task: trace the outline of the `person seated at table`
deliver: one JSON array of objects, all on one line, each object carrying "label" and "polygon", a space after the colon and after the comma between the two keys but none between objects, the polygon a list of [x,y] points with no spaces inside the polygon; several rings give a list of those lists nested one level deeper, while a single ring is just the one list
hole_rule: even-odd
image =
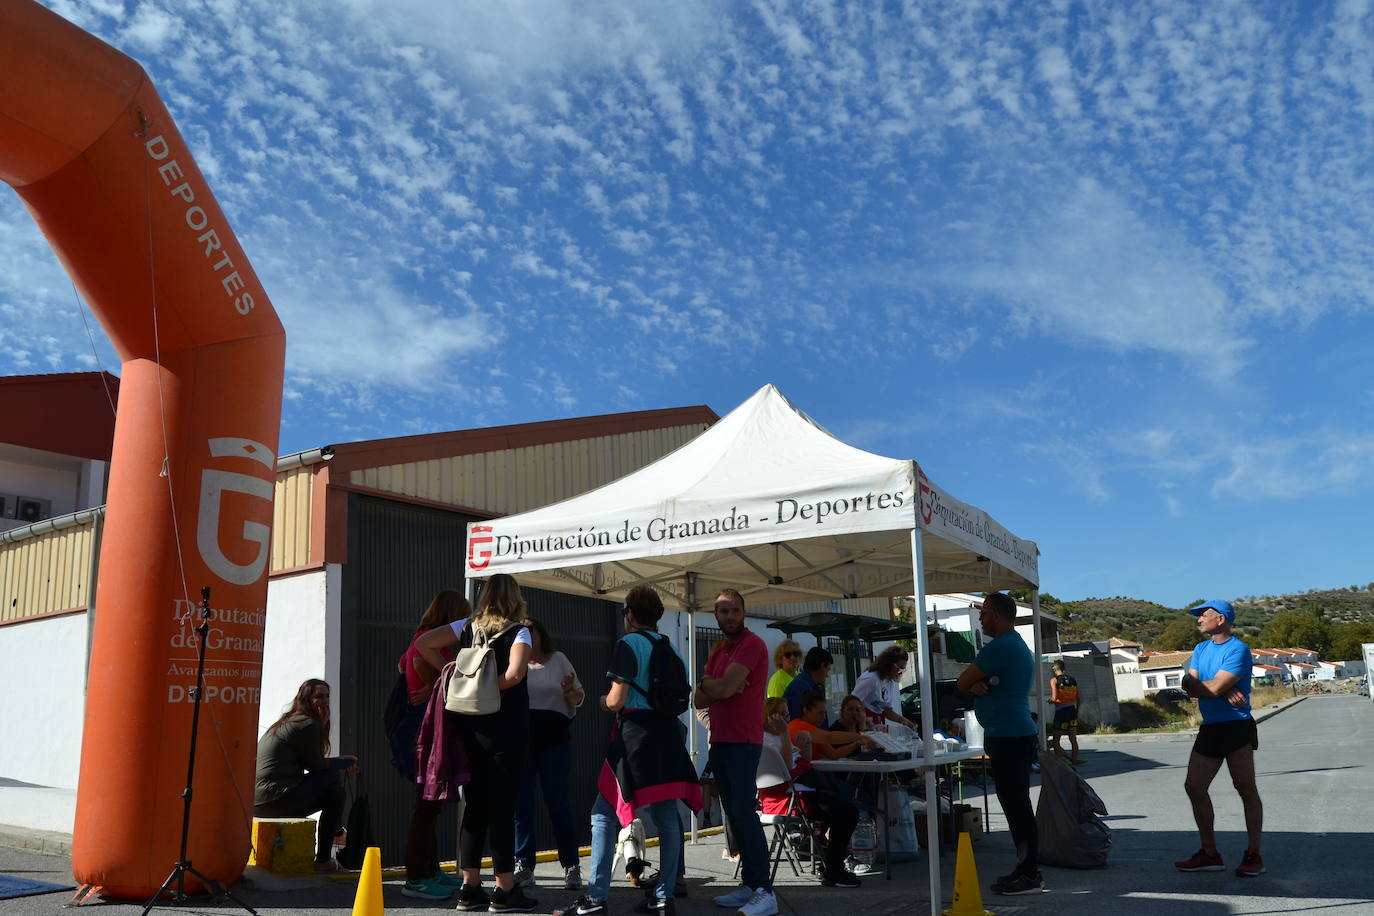
[{"label": "person seated at table", "polygon": [[[824,859],[821,872],[821,883],[826,887],[857,888],[862,883],[846,865],[850,840],[859,816],[857,807],[847,798],[842,786],[832,775],[813,770],[810,760],[812,730],[798,730],[799,746],[793,744],[790,725],[786,716],[786,702],[781,698],[770,698],[765,703],[763,742],[765,746],[777,750],[788,767],[798,794],[798,803],[805,814],[815,822],[819,831],[824,824]],[[789,814],[790,792],[785,784],[758,790],[763,814]]]},{"label": "person seated at table", "polygon": [[357,758],[353,756],[329,757],[330,705],[331,692],[328,682],[312,678],[302,682],[289,708],[266,731],[258,745],[254,799],[254,817],[303,817],[319,811],[315,871],[338,871],[340,866],[333,856],[333,845],[342,845],[345,799],[341,771],[358,772]]},{"label": "person seated at table", "polygon": [[780,643],[774,651],[774,664],[777,669],[769,679],[766,691],[766,698],[781,698],[786,688],[796,676],[800,667],[802,655],[799,645],[790,638]]},{"label": "person seated at table", "polygon": [[856,681],[852,695],[859,699],[869,720],[877,727],[893,721],[915,731],[916,725],[900,714],[900,679],[908,664],[908,652],[904,649],[895,645],[883,650],[878,657]]},{"label": "person seated at table", "polygon": [[813,745],[812,759],[836,759],[850,756],[860,748],[876,746],[870,737],[854,732],[827,729],[822,726],[825,717],[826,705],[824,697],[815,691],[808,691],[801,699],[801,715],[789,723],[790,736],[795,744],[801,734],[806,734]]},{"label": "person seated at table", "polygon": [[[784,691],[783,696],[787,701],[790,719],[795,720],[801,717],[801,698],[808,692],[817,692],[824,700],[825,694],[825,683],[834,660],[833,654],[818,646],[808,650],[802,663],[802,669],[792,680]],[[829,727],[823,714],[822,727]]]},{"label": "person seated at table", "polygon": [[870,723],[864,710],[862,702],[859,698],[851,694],[845,697],[841,704],[841,711],[839,717],[834,724],[835,728],[845,731],[857,733],[862,733],[870,730]]}]

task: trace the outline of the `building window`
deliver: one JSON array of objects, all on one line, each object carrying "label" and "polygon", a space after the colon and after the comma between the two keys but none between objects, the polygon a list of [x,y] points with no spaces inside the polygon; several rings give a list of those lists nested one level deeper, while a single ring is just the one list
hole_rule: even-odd
[{"label": "building window", "polygon": [[1181,679],[1181,674],[1170,674],[1166,676],[1166,686],[1171,687],[1175,687],[1179,686]]},{"label": "building window", "polygon": [[1157,676],[1153,675],[1146,676],[1146,683],[1147,689],[1156,689],[1159,687]]},{"label": "building window", "polygon": [[706,662],[712,649],[718,641],[724,638],[723,632],[717,628],[705,627],[696,627],[696,670],[699,672],[704,670]]}]

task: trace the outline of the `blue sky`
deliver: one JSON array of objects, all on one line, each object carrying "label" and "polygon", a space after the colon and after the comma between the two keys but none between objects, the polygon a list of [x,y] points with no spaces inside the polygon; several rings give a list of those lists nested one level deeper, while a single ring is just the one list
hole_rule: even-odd
[{"label": "blue sky", "polygon": [[[1368,3],[921,3],[338,0],[330,4],[213,0],[51,0],[50,7],[144,62],[192,148],[288,328],[288,358],[282,453],[363,438],[700,403],[724,413],[769,381],[834,433],[876,453],[918,459],[935,481],[1041,545],[1042,587],[1062,598],[1132,595],[1166,604],[1374,581],[1366,519],[1374,483],[1374,387],[1366,351],[1374,326],[1373,14]],[[93,352],[71,286],[14,194],[0,193],[0,374],[118,366],[100,332]]]}]

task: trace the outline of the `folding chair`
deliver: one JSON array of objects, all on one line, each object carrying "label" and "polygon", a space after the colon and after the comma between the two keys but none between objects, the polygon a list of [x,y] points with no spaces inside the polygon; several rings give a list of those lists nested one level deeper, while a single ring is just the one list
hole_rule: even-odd
[{"label": "folding chair", "polygon": [[775,879],[782,857],[786,856],[796,876],[801,878],[800,862],[793,847],[792,837],[805,837],[807,841],[811,873],[815,873],[817,857],[814,825],[804,810],[799,793],[779,752],[765,744],[761,749],[760,761],[756,776],[756,788],[761,790],[785,785],[787,793],[787,809],[783,814],[760,814],[760,821],[765,826],[774,828],[769,853],[771,864],[770,880]]}]

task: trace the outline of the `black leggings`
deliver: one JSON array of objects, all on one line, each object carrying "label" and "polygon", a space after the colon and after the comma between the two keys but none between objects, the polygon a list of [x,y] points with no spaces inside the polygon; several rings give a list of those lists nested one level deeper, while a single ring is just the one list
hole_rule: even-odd
[{"label": "black leggings", "polygon": [[439,801],[424,801],[422,788],[418,786],[408,832],[405,859],[407,880],[416,882],[435,876],[439,871],[437,824],[438,817],[446,803]]},{"label": "black leggings", "polygon": [[996,795],[1007,819],[1009,830],[1014,841],[1019,861],[1012,873],[1034,877],[1038,870],[1038,827],[1029,797],[1030,769],[1036,755],[1037,743],[1034,734],[1022,737],[1008,738],[985,737],[984,743],[996,789]]},{"label": "black leggings", "polygon": [[459,864],[461,868],[480,868],[484,847],[489,841],[494,874],[513,873],[515,860],[514,812],[525,764],[526,749],[498,736],[469,732],[465,737],[471,780],[463,789],[464,806],[459,835]]},{"label": "black leggings", "polygon": [[340,771],[329,769],[307,773],[300,783],[272,802],[254,805],[254,815],[258,817],[302,817],[319,811],[316,861],[325,861],[331,858],[333,838],[342,826],[345,794]]}]

